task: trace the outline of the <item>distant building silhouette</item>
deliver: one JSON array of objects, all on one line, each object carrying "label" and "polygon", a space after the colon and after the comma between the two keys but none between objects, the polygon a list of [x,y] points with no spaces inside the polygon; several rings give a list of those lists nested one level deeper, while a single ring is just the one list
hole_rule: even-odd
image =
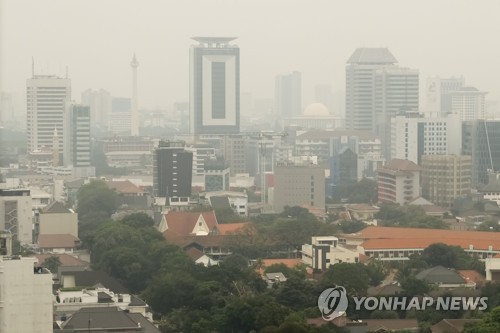
[{"label": "distant building silhouette", "polygon": [[296,71],[286,75],[278,75],[275,80],[275,104],[276,114],[284,118],[297,116],[302,114],[302,102],[301,98],[302,94],[301,73]]}]

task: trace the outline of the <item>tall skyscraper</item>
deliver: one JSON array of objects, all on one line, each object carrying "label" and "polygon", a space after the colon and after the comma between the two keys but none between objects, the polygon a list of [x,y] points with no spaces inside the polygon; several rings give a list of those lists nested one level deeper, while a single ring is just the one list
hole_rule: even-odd
[{"label": "tall skyscraper", "polygon": [[91,122],[89,106],[79,105],[71,105],[68,111],[67,136],[65,140],[67,143],[67,150],[65,153],[65,165],[70,165],[74,167],[90,167],[91,153],[91,145],[90,126]]},{"label": "tall skyscraper", "polygon": [[185,150],[183,142],[167,142],[161,141],[155,150],[153,156],[153,195],[156,197],[167,198],[169,203],[189,203],[189,199],[191,194],[192,178],[193,153]]},{"label": "tall skyscraper", "polygon": [[376,70],[382,69],[388,67],[395,67],[397,61],[387,48],[358,48],[347,61],[346,72],[346,128],[358,130],[374,130],[374,109],[375,97],[374,78]]},{"label": "tall skyscraper", "polygon": [[[67,78],[62,78],[55,76],[37,75],[33,75],[33,77],[27,80],[27,146],[28,152],[32,152],[43,148],[48,149],[53,149],[53,139],[54,129],[57,129],[60,140],[65,137],[64,119],[68,103],[71,98],[71,81]],[[63,152],[64,142],[61,141],[59,145],[61,155]]]},{"label": "tall skyscraper", "polygon": [[236,38],[230,37],[193,37],[200,44],[191,46],[190,56],[190,135],[217,134],[235,134],[240,132],[240,56],[239,47],[229,43]]},{"label": "tall skyscraper", "polygon": [[419,110],[419,71],[395,66],[391,66],[381,69],[375,70],[374,75],[374,119],[373,132],[381,138],[383,150],[383,154],[386,158],[390,158],[391,146],[391,139],[390,128],[391,118],[397,115],[403,115],[409,112],[414,112]]},{"label": "tall skyscraper", "polygon": [[302,114],[302,102],[301,97],[302,93],[301,78],[301,73],[296,71],[289,74],[277,76],[275,80],[275,107],[277,115],[283,117],[290,117],[297,116]]},{"label": "tall skyscraper", "polygon": [[131,120],[131,136],[139,136],[139,126],[138,103],[138,97],[137,74],[137,69],[139,65],[135,53],[131,62],[132,72],[132,97]]},{"label": "tall skyscraper", "polygon": [[485,100],[486,92],[480,91],[476,88],[472,87],[464,87],[459,90],[454,91],[450,93],[451,97],[451,112],[459,115],[461,120],[468,120],[485,119]]},{"label": "tall skyscraper", "polygon": [[488,182],[488,172],[500,172],[500,121],[496,120],[474,120],[472,121],[464,121],[462,124],[462,149],[463,155],[468,155],[472,157],[472,185],[477,186],[486,185]]}]

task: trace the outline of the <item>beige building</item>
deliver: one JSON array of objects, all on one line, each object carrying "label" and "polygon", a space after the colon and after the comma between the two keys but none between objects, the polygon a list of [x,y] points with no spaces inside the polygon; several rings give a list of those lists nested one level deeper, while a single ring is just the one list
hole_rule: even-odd
[{"label": "beige building", "polygon": [[421,168],[412,161],[400,159],[393,159],[381,168],[377,169],[377,176],[378,198],[379,202],[397,203],[401,205],[407,204],[415,198],[420,197],[420,176]]},{"label": "beige building", "polygon": [[457,197],[471,193],[472,161],[471,156],[449,155],[425,155],[422,159],[422,196],[438,206],[449,207]]},{"label": "beige building", "polygon": [[278,213],[283,211],[285,206],[306,206],[312,208],[316,208],[325,209],[325,169],[316,165],[278,165],[275,167],[274,180],[274,189],[273,210]]},{"label": "beige building", "polygon": [[67,208],[60,202],[55,201],[42,210],[38,217],[38,235],[59,235],[68,234],[78,238],[78,218],[77,213]]}]

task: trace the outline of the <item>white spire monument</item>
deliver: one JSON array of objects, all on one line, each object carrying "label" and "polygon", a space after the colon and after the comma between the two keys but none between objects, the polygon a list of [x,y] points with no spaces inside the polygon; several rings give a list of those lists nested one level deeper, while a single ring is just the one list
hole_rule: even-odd
[{"label": "white spire monument", "polygon": [[132,72],[132,101],[131,110],[131,136],[139,136],[139,125],[138,104],[138,100],[137,77],[137,69],[139,65],[135,53],[131,62]]}]

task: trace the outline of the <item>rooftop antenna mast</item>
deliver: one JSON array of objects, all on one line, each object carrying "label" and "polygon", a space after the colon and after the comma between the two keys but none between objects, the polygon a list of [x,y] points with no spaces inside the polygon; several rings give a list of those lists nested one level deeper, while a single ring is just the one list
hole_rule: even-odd
[{"label": "rooftop antenna mast", "polygon": [[35,74],[35,67],[34,58],[32,55],[32,77],[36,76],[35,75],[34,72]]}]

